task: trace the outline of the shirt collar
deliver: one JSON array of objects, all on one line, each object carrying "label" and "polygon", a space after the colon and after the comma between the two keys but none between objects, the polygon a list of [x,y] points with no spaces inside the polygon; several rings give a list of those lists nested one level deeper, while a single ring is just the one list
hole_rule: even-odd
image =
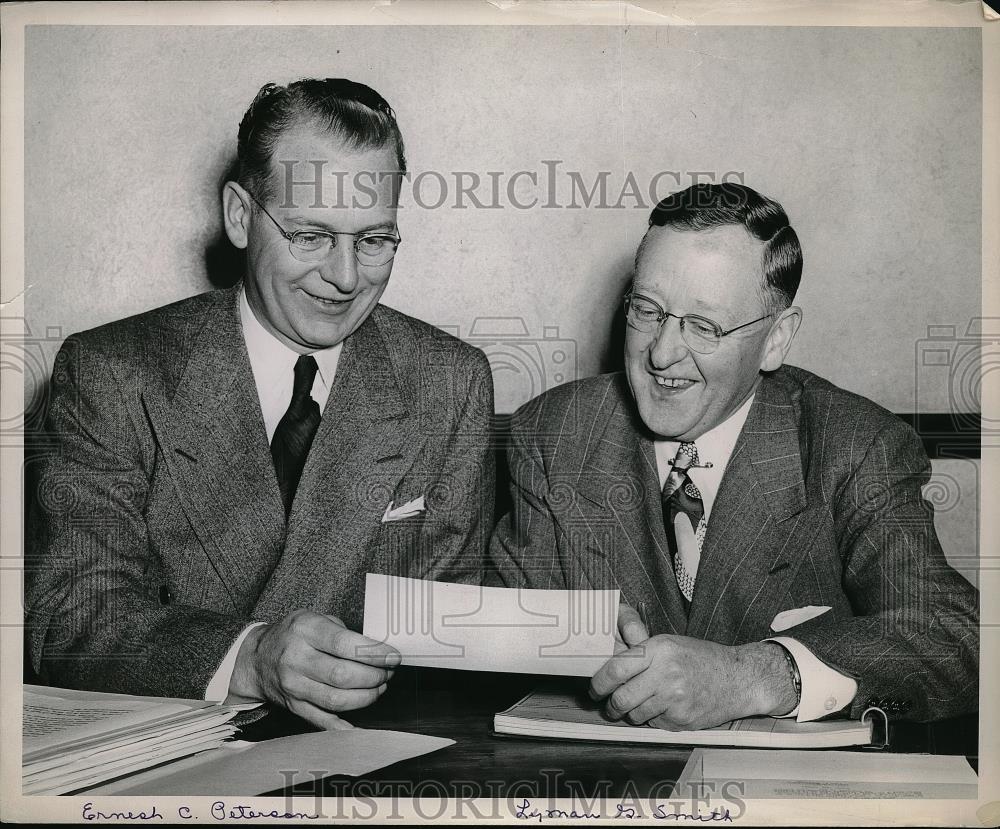
[{"label": "shirt collar", "polygon": [[746,420],[755,395],[752,395],[731,415],[724,421],[698,438],[694,441],[699,453],[699,458],[702,463],[710,462],[723,468],[727,465],[737,440]]},{"label": "shirt collar", "polygon": [[[297,359],[300,355],[266,329],[256,316],[249,304],[245,289],[241,286],[239,306],[241,324],[251,364],[255,372],[268,377],[280,376],[284,373],[292,370]],[[335,374],[343,342],[331,347],[311,352],[317,363],[319,376],[328,389]]]},{"label": "shirt collar", "polygon": [[[691,469],[689,475],[701,492],[706,518],[710,513],[723,476],[756,394],[752,395],[727,419],[693,441],[698,451],[699,464],[711,464],[711,466],[699,466]],[[681,442],[673,440],[654,440],[654,448],[661,487],[669,473],[671,463]]]}]

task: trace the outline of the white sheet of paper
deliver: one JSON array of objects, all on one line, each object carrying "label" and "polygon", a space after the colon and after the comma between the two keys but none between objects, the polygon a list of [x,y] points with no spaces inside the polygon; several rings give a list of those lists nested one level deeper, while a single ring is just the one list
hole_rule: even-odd
[{"label": "white sheet of paper", "polygon": [[329,731],[296,735],[255,743],[238,742],[121,780],[89,790],[87,795],[133,795],[184,796],[207,795],[230,796],[253,796],[332,775],[358,776],[401,761],[432,752],[453,744],[450,739],[403,732],[359,729]]},{"label": "white sheet of paper", "polygon": [[784,751],[752,750],[734,751],[706,750],[704,760],[705,776],[714,779],[739,779],[750,777],[758,779],[807,780],[909,782],[976,783],[977,777],[963,756],[942,755],[853,752],[847,755],[842,751]]},{"label": "white sheet of paper", "polygon": [[489,587],[367,574],[363,634],[392,645],[403,655],[402,664],[427,667],[591,677],[613,654],[619,601],[619,590],[550,590]]},{"label": "white sheet of paper", "polygon": [[746,784],[745,797],[786,798],[836,797],[841,798],[951,798],[976,797],[978,778],[964,756],[828,750],[738,750],[696,749],[689,760],[690,772],[687,766],[672,797],[678,797],[691,782],[741,780]]}]

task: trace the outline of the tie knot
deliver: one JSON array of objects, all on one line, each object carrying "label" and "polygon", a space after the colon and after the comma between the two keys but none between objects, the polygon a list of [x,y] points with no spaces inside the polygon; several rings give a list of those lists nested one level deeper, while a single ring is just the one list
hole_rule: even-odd
[{"label": "tie knot", "polygon": [[313,356],[309,355],[300,355],[297,360],[294,367],[294,374],[293,397],[301,397],[310,395],[318,368],[317,362]]},{"label": "tie knot", "polygon": [[697,447],[694,442],[685,442],[680,444],[673,463],[673,468],[678,471],[685,471],[690,467],[698,464],[699,459]]}]

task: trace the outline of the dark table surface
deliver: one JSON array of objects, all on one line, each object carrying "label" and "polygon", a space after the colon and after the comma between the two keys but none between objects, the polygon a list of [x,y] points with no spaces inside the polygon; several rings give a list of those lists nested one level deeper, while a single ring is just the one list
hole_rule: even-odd
[{"label": "dark table surface", "polygon": [[[497,736],[492,731],[493,715],[508,707],[545,680],[541,677],[400,667],[383,697],[369,709],[343,714],[357,727],[413,732],[453,739],[456,744],[358,777],[335,776],[272,793],[320,796],[489,798],[505,800],[567,798],[583,799],[635,797],[644,799],[668,797],[691,752],[691,747],[556,740],[540,740]],[[890,751],[965,755],[977,767],[978,721],[976,714],[935,723],[893,722],[890,732]],[[260,720],[245,727],[241,739],[261,740],[314,730],[308,723],[282,710],[275,710]],[[586,680],[570,680],[568,686],[586,688]]]}]

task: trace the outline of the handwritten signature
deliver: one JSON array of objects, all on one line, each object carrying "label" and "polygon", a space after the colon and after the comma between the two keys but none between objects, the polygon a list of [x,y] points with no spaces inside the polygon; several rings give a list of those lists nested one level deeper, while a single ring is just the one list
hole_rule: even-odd
[{"label": "handwritten signature", "polygon": [[[264,819],[312,820],[321,818],[321,815],[301,812],[283,812],[276,810],[267,811],[255,809],[244,804],[227,804],[223,801],[214,801],[210,808],[210,817],[217,821],[247,819],[249,820]],[[164,816],[155,805],[148,809],[121,811],[104,811],[95,807],[91,800],[82,805],[82,820],[107,822],[112,821],[140,821],[165,820]],[[183,820],[197,819],[190,806],[182,805],[177,808],[177,817]]]},{"label": "handwritten signature", "polygon": [[[245,804],[229,804],[218,799],[211,804],[209,815],[213,820],[314,820],[323,817],[318,814],[272,810],[268,811],[255,809]],[[91,800],[83,805],[81,817],[85,821],[162,821],[166,819],[155,804],[150,808],[142,809],[106,811],[95,807]],[[540,821],[549,820],[576,820],[603,819],[603,815],[595,812],[557,809],[541,809],[534,807],[531,801],[525,798],[515,806],[515,819]],[[693,813],[669,810],[663,804],[659,804],[651,811],[651,817],[658,820],[706,822],[734,822],[729,809],[713,809],[711,813]],[[623,819],[635,819],[643,817],[636,808],[619,803],[612,818]],[[177,806],[177,817],[182,821],[198,819],[189,805]]]},{"label": "handwritten signature", "polygon": [[[515,806],[515,818],[525,820],[535,820],[539,822],[549,819],[600,819],[604,816],[598,813],[570,811],[559,809],[538,809],[526,798]],[[690,813],[666,810],[663,804],[658,804],[650,814],[654,819],[663,820],[706,822],[734,822],[729,809],[713,809],[711,813]],[[635,808],[619,803],[616,807],[616,813],[610,817],[618,819],[635,819],[643,817]]]}]

